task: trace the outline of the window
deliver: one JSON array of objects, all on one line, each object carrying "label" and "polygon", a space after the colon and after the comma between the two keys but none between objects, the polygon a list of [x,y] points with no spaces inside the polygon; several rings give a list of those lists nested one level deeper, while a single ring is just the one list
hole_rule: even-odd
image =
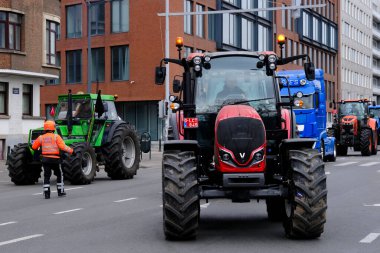
[{"label": "window", "polygon": [[79,4],[77,5],[67,6],[66,9],[66,21],[67,19],[66,26],[66,34],[67,38],[80,38],[82,35],[82,6],[83,5]]},{"label": "window", "polygon": [[244,18],[242,18],[242,30],[241,34],[242,38],[241,37],[242,43],[242,48],[248,50],[253,50],[253,38],[252,34],[253,30],[253,22],[248,20]]},{"label": "window", "polygon": [[92,81],[95,82],[100,81],[98,82],[103,82],[105,78],[105,63],[104,48],[93,48],[95,49],[91,49],[92,61],[92,72],[91,70],[92,76]]},{"label": "window", "polygon": [[336,47],[336,40],[335,42],[336,34],[336,28],[332,27],[330,27],[330,47],[335,49]]},{"label": "window", "polygon": [[[215,40],[216,38],[216,15],[208,15],[208,39],[211,40]],[[213,11],[213,9],[209,9],[209,11]]]},{"label": "window", "polygon": [[322,44],[327,45],[328,45],[327,38],[327,30],[328,32],[327,27],[328,29],[327,23],[322,21]]},{"label": "window", "polygon": [[91,18],[91,35],[100,35],[104,34],[105,24],[105,18],[104,3],[98,3],[96,4],[92,4],[91,7],[90,16],[91,14],[90,20]]},{"label": "window", "polygon": [[0,82],[0,115],[7,115],[8,113],[8,84],[6,83]]},{"label": "window", "polygon": [[48,20],[46,22],[46,63],[50,65],[57,65],[56,46],[56,41],[58,37],[59,24],[55,22]]},{"label": "window", "polygon": [[238,27],[237,16],[233,14],[230,14],[227,13],[223,14],[223,43],[236,46],[238,45],[238,38],[237,40],[238,32]]},{"label": "window", "polygon": [[[258,0],[258,8],[267,8],[268,6],[268,1],[266,0]],[[269,17],[269,12],[267,11],[259,11],[258,14],[258,16],[268,19]]]},{"label": "window", "polygon": [[309,13],[303,12],[303,36],[308,37],[309,37],[309,16],[311,15],[307,14]]},{"label": "window", "polygon": [[0,11],[0,48],[15,50],[20,51],[21,49],[21,28],[22,16],[18,14],[7,12]]},{"label": "window", "polygon": [[241,9],[253,9],[254,7],[253,0],[241,0]]},{"label": "window", "polygon": [[313,40],[318,41],[319,41],[319,20],[315,17],[312,18],[313,22],[312,20],[313,24]]},{"label": "window", "polygon": [[23,115],[28,115],[32,116],[33,114],[33,85],[27,84],[23,84],[23,96],[22,101]]},{"label": "window", "polygon": [[[184,32],[187,34],[192,34],[192,15],[185,15],[184,18]],[[192,1],[186,0],[184,2],[184,11],[187,12],[192,12]]]},{"label": "window", "polygon": [[[58,79],[54,79],[46,80],[45,84],[48,85],[55,85],[60,84],[61,80],[60,79],[61,72],[59,72],[59,77]],[[56,52],[56,66],[60,67],[61,65],[61,63],[60,52]]]},{"label": "window", "polygon": [[[204,36],[204,16],[202,15],[196,15],[196,35],[203,38]],[[196,11],[199,12],[203,12],[204,10],[204,6],[196,4]]]},{"label": "window", "polygon": [[82,55],[82,51],[80,50],[76,50],[72,51],[66,51],[66,73],[67,83],[79,83],[82,81],[81,77],[82,71],[81,72],[82,59],[81,61]]},{"label": "window", "polygon": [[129,0],[116,0],[112,1],[112,32],[115,33],[124,32],[128,32],[129,30]]},{"label": "window", "polygon": [[261,25],[258,25],[258,34],[262,35],[258,37],[258,51],[263,51],[268,50],[269,46],[268,44],[269,42],[269,30],[268,28]]},{"label": "window", "polygon": [[116,81],[123,80],[129,80],[129,47],[127,46],[119,46],[117,47],[113,47],[111,48],[112,52],[112,80],[118,80]]}]

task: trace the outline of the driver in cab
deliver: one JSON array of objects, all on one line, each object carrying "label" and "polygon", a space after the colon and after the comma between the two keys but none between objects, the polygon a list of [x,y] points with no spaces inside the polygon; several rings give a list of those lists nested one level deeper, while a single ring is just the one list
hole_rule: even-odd
[{"label": "driver in cab", "polygon": [[233,76],[227,76],[225,79],[225,83],[222,91],[219,92],[216,97],[216,101],[219,102],[223,101],[222,102],[230,97],[233,98],[244,98],[245,96],[244,92],[238,86],[237,78]]}]

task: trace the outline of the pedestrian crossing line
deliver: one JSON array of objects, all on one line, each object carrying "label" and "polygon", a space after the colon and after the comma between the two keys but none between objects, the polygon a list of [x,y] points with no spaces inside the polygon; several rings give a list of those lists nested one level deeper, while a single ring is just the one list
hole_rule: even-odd
[{"label": "pedestrian crossing line", "polygon": [[375,240],[380,236],[380,233],[371,233],[369,234],[364,238],[359,242],[361,243],[371,243]]},{"label": "pedestrian crossing line", "polygon": [[346,163],[337,164],[333,166],[340,167],[344,166],[359,163],[357,162],[344,162]]},{"label": "pedestrian crossing line", "polygon": [[210,204],[211,203],[206,203],[199,206],[204,209],[208,207]]},{"label": "pedestrian crossing line", "polygon": [[380,164],[380,162],[367,162],[369,163],[365,163],[358,166],[365,166],[363,167],[375,165],[377,164]]},{"label": "pedestrian crossing line", "polygon": [[364,204],[365,207],[380,207],[380,204]]},{"label": "pedestrian crossing line", "polygon": [[[73,187],[71,188],[65,188],[65,191],[76,190],[77,189],[81,189],[85,187]],[[35,196],[36,195],[40,195],[44,194],[41,192],[39,193],[37,193],[31,194]],[[50,192],[55,193],[58,191],[55,190]]]},{"label": "pedestrian crossing line", "polygon": [[330,175],[332,173],[330,172],[325,172],[325,175]]}]

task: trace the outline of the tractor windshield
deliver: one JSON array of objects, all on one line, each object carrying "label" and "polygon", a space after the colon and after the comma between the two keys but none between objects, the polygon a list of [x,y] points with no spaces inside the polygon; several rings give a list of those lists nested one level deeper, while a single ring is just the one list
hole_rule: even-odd
[{"label": "tractor windshield", "polygon": [[[91,99],[73,99],[72,106],[72,114],[73,118],[83,118],[87,119],[92,117],[91,103]],[[65,120],[67,117],[68,102],[66,101],[61,101],[58,106],[56,114],[56,119],[59,120]]]},{"label": "tractor windshield", "polygon": [[196,92],[195,101],[197,113],[217,113],[223,104],[227,104],[242,101],[246,101],[258,111],[276,111],[276,103],[273,78],[266,75],[265,69],[257,69],[256,65],[259,58],[243,56],[229,56],[227,57],[212,58],[210,69],[203,69],[202,77],[196,78]]},{"label": "tractor windshield", "polygon": [[[99,119],[114,120],[118,120],[119,118],[116,110],[115,103],[112,101],[103,101],[103,106],[105,111],[101,116]],[[95,118],[98,119],[98,116],[96,112],[95,114]]]},{"label": "tractor windshield", "polygon": [[380,118],[380,108],[370,108],[369,111],[370,109],[370,114],[372,114],[375,116],[373,117]]},{"label": "tractor windshield", "polygon": [[366,109],[364,103],[354,102],[345,102],[347,103],[343,103],[339,104],[339,113],[340,117],[343,117],[349,115],[353,115],[358,117],[359,118],[363,118],[366,111]]}]

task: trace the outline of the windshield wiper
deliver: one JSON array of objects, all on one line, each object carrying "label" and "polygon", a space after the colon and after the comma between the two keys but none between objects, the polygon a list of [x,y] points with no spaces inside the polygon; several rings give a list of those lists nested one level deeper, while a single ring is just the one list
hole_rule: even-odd
[{"label": "windshield wiper", "polygon": [[228,105],[234,105],[247,103],[252,102],[265,100],[274,99],[272,98],[260,98],[262,99],[257,99],[245,100],[233,102],[228,103]]}]

